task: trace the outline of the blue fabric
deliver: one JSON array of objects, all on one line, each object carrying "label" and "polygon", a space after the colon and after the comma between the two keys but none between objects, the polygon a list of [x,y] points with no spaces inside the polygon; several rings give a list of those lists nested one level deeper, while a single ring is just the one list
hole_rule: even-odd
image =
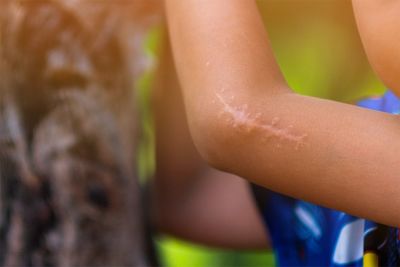
[{"label": "blue fabric", "polygon": [[[339,211],[325,208],[306,202],[294,199],[263,189],[265,195],[262,199],[263,203],[258,203],[262,210],[264,221],[268,228],[276,256],[278,266],[363,266],[363,255],[368,252],[376,254],[379,259],[379,266],[395,266],[398,262],[398,230],[377,224],[373,222],[351,216]],[[361,107],[400,115],[400,99],[388,90],[382,97],[363,100],[357,104]]]}]

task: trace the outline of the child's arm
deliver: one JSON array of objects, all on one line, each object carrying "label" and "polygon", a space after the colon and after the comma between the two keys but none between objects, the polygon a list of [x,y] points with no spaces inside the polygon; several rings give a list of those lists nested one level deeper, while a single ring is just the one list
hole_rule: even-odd
[{"label": "child's arm", "polygon": [[400,174],[400,119],[395,116],[363,109],[353,106],[294,94],[286,84],[275,61],[254,0],[165,0],[175,59],[182,84],[191,133],[199,150],[205,159],[218,168],[229,171],[276,191],[391,225],[400,225],[400,188],[399,184]]},{"label": "child's arm", "polygon": [[371,63],[375,70],[384,81],[387,86],[398,94],[400,94],[400,49],[400,1],[394,0],[353,0],[353,4],[358,26],[366,52]]},{"label": "child's arm", "polygon": [[179,84],[177,79],[169,46],[162,49],[162,54],[157,76],[153,104],[155,114],[157,155],[156,170],[156,176],[153,183],[154,220],[162,232],[210,246],[240,249],[268,248],[268,244],[266,230],[256,206],[248,182],[234,175],[216,170],[208,166],[200,156],[195,148],[189,132]]}]

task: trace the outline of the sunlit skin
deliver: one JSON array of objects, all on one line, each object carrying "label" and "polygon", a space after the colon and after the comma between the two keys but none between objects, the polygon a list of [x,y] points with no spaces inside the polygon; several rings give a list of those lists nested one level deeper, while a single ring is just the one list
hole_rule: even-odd
[{"label": "sunlit skin", "polygon": [[[156,119],[157,154],[156,175],[154,182],[154,215],[155,221],[160,230],[166,233],[209,246],[215,246],[242,249],[267,248],[271,246],[248,184],[245,180],[234,175],[211,168],[203,160],[195,148],[189,132],[185,111],[168,41],[163,40],[162,49],[154,93],[153,105]],[[289,41],[301,48],[306,46],[303,34],[324,42],[327,47],[316,54],[320,68],[329,65],[329,76],[324,75],[322,80],[326,90],[332,96],[349,95],[348,88],[358,88],[363,80],[368,69],[352,18],[351,3],[339,1],[320,1],[304,0],[296,2],[283,0],[278,2],[274,1],[259,1],[266,22],[272,32],[272,38],[278,48]],[[229,106],[236,103],[236,97],[221,86],[219,92],[226,95],[222,100],[227,104],[217,115],[221,119],[232,120],[229,110],[236,110]],[[281,118],[272,118],[267,124],[274,124],[281,129],[300,137],[299,133],[293,131],[289,121],[287,128],[281,128]],[[251,118],[260,120],[261,114],[248,114],[248,105],[238,105],[237,114],[256,115]],[[313,36],[316,22],[323,25],[317,36]],[[210,68],[214,58],[209,58],[203,62],[205,67]],[[270,137],[280,141],[276,135],[271,137],[267,134],[261,142],[269,142]],[[281,51],[285,54],[293,54],[290,48],[286,47]],[[334,58],[326,58],[325,53],[335,53]],[[359,96],[361,91],[353,90],[351,96]],[[340,43],[330,43],[329,40],[340,40]],[[275,149],[279,149],[280,142],[275,142]],[[293,36],[293,27],[296,27],[297,35]],[[219,99],[215,98],[211,103],[216,104]],[[315,92],[318,88],[313,85],[311,89]],[[352,61],[349,61],[347,55],[352,55]],[[295,54],[302,53],[300,48]],[[336,80],[340,76],[340,85]],[[293,68],[292,61],[288,64]],[[247,127],[243,124],[246,129],[255,129]],[[332,32],[332,25],[336,31]],[[236,123],[236,129],[240,124]],[[286,18],[283,22],[282,17]]]},{"label": "sunlit skin", "polygon": [[[400,226],[400,215],[397,211],[400,201],[400,187],[396,186],[400,171],[398,158],[400,129],[400,119],[396,116],[372,111],[341,103],[298,95],[287,85],[276,63],[255,0],[212,0],[196,1],[165,0],[169,27],[175,59],[183,91],[190,129],[198,150],[209,163],[220,169],[231,172],[275,191],[390,225]],[[396,69],[393,65],[397,52],[389,49],[399,39],[389,30],[369,35],[362,30],[364,21],[359,20],[364,43],[374,66],[387,84],[394,88],[399,81],[395,77]],[[268,133],[263,128],[279,117],[279,129],[291,128],[290,132],[305,137],[300,147],[290,140],[281,137],[279,148],[274,138],[264,141]],[[246,116],[219,116],[227,107],[228,102],[230,110],[239,110],[247,104]],[[367,14],[363,0],[354,4],[358,19]],[[389,45],[377,62],[375,54],[379,54],[378,39]],[[235,128],[235,125],[247,123],[249,128],[253,125],[256,117],[258,131],[248,131],[246,127]],[[364,1],[380,6],[380,1]]]},{"label": "sunlit skin", "polygon": [[290,142],[294,144],[296,151],[302,145],[304,144],[304,140],[307,136],[307,134],[298,135],[292,132],[293,124],[286,127],[280,125],[280,117],[274,117],[271,122],[262,121],[262,113],[251,114],[248,110],[248,105],[246,104],[242,107],[238,107],[227,102],[225,97],[217,93],[216,96],[217,98],[223,106],[223,110],[220,115],[220,119],[229,121],[227,122],[232,125],[234,129],[240,132],[245,132],[249,134],[254,132],[257,134],[262,133],[264,142],[271,138],[278,148],[281,146],[281,142]]},{"label": "sunlit skin", "polygon": [[400,95],[400,81],[399,77],[400,65],[400,30],[398,26],[400,22],[399,9],[400,11],[400,2],[393,0],[386,1],[380,0],[353,0],[353,6],[358,26],[367,54],[372,66],[386,85]]},{"label": "sunlit skin", "polygon": [[189,130],[181,93],[167,41],[164,41],[160,65],[157,73],[153,101],[155,117],[157,153],[156,175],[153,188],[153,216],[156,224],[161,231],[181,238],[210,246],[226,247],[238,249],[263,248],[268,248],[267,235],[260,216],[258,212],[249,187],[246,181],[234,175],[216,170],[208,166],[199,154],[194,146]]}]

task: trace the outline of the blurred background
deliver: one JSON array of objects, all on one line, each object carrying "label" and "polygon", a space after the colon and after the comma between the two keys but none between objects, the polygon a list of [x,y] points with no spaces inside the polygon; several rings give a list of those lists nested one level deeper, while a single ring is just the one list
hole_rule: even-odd
[{"label": "blurred background", "polygon": [[[278,61],[290,86],[295,89],[298,93],[352,103],[367,96],[382,94],[385,89],[381,82],[375,76],[368,63],[359,37],[354,19],[350,0],[259,0],[258,3]],[[168,237],[157,237],[156,240],[162,263],[166,266],[172,267],[201,266],[215,267],[220,266],[274,266],[273,252],[265,251],[229,251],[198,246]],[[144,180],[152,176],[155,164],[154,157],[154,134],[151,113],[149,109],[149,102],[154,71],[157,65],[157,51],[161,36],[161,29],[156,27],[149,32],[144,46],[145,53],[149,63],[148,71],[142,76],[137,85],[139,98],[143,121],[143,133],[139,153],[140,177]]]}]

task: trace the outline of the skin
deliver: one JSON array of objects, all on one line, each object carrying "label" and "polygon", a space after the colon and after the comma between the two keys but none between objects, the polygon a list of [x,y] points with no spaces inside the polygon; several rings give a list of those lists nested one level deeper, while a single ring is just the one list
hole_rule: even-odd
[{"label": "skin", "polygon": [[353,7],[361,37],[370,62],[374,69],[389,88],[400,94],[400,79],[397,77],[400,70],[400,55],[399,51],[400,39],[400,30],[398,26],[400,22],[399,9],[400,11],[400,2],[392,0],[388,1],[376,0],[353,0]]},{"label": "skin", "polygon": [[[400,201],[400,188],[396,186],[400,170],[397,157],[399,149],[400,122],[398,117],[345,104],[295,94],[285,81],[276,63],[255,0],[185,0],[165,0],[169,28],[174,56],[183,92],[190,130],[197,148],[207,162],[219,169],[233,173],[268,188],[284,194],[389,225],[400,226],[400,215],[397,211]],[[379,66],[388,75],[384,81],[395,80],[390,61],[383,58]],[[377,47],[364,34],[363,41],[368,51],[377,51]],[[381,39],[390,44],[397,41],[394,34]],[[290,136],[302,137],[300,147]],[[355,4],[358,19],[364,13]]]},{"label": "skin", "polygon": [[157,75],[153,105],[156,126],[157,160],[156,177],[153,187],[154,199],[153,216],[156,224],[161,231],[175,236],[206,245],[239,249],[264,249],[268,247],[267,233],[256,207],[248,185],[246,181],[234,175],[219,171],[208,166],[206,162],[201,158],[194,145],[190,135],[179,85],[167,40],[162,48],[160,67]]},{"label": "skin", "polygon": [[[255,210],[253,197],[249,192],[247,183],[238,177],[210,168],[200,156],[194,146],[190,136],[181,94],[174,67],[168,42],[164,40],[155,88],[154,109],[156,115],[157,141],[157,171],[153,186],[154,199],[153,216],[160,230],[165,233],[207,245],[234,249],[267,248],[271,246],[267,237],[259,215]],[[272,38],[279,45],[293,37],[293,27],[302,30],[296,35],[310,35],[316,22],[321,23],[328,27],[332,25],[339,26],[339,37],[330,31],[319,32],[320,37],[326,44],[325,50],[335,54],[334,60],[327,60],[322,53],[317,54],[322,68],[328,61],[330,74],[322,80],[327,92],[331,92],[330,97],[334,97],[351,88],[358,88],[362,82],[368,69],[361,45],[358,39],[351,11],[351,3],[339,1],[329,2],[302,1],[297,2],[289,1],[259,1],[263,18],[270,29]],[[277,133],[289,134],[289,139],[304,139],[304,137],[292,135],[290,126],[278,131],[279,117],[269,123],[274,129],[272,137],[277,137]],[[226,115],[240,114],[242,118],[248,108],[244,107],[235,111],[225,102]],[[329,44],[331,38],[341,38],[340,46]],[[298,46],[305,46],[301,42],[306,41],[299,37],[294,37]],[[353,98],[360,95],[355,89]],[[348,61],[348,53],[355,59]],[[336,81],[339,76],[341,83],[339,87]],[[282,16],[291,18],[284,21],[281,20]],[[302,143],[301,141],[294,144],[299,148]],[[312,21],[304,20],[305,17],[314,19]],[[284,53],[293,53],[286,48]],[[345,53],[338,55],[344,49]],[[254,122],[257,117],[251,118]],[[237,124],[237,127],[246,126]],[[335,90],[329,89],[334,86]]]}]

